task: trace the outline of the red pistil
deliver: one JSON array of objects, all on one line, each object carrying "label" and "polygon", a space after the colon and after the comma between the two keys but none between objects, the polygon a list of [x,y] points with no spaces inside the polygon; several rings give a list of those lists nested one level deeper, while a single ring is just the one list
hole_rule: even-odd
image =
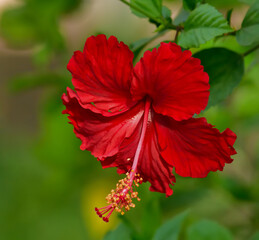
[{"label": "red pistil", "polygon": [[[109,218],[114,210],[121,213],[123,215],[125,211],[129,211],[130,209],[135,207],[135,205],[132,201],[135,197],[139,202],[141,198],[138,198],[138,192],[134,191],[133,187],[138,187],[143,181],[139,174],[136,173],[137,169],[137,166],[140,154],[145,136],[147,126],[150,107],[150,99],[147,99],[145,104],[143,124],[140,139],[136,151],[133,162],[131,173],[127,173],[127,177],[119,181],[116,186],[116,190],[111,190],[111,192],[106,198],[108,205],[105,207],[99,208],[95,208],[96,214],[106,222],[109,222]],[[108,214],[105,216],[103,215]]]}]

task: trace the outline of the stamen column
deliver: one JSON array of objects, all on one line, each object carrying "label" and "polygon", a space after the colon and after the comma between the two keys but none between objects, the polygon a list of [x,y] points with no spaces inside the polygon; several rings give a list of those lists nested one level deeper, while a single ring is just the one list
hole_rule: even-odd
[{"label": "stamen column", "polygon": [[[106,198],[107,202],[109,205],[105,207],[101,208],[95,208],[96,213],[100,217],[106,222],[108,222],[110,216],[114,210],[121,213],[122,215],[124,214],[123,209],[128,212],[130,209],[135,207],[135,205],[132,201],[135,197],[139,202],[140,200],[138,197],[138,192],[133,190],[133,187],[137,187],[141,184],[143,180],[137,172],[137,167],[140,155],[144,140],[146,132],[148,121],[150,109],[151,102],[149,98],[147,98],[145,103],[144,112],[143,123],[140,137],[135,154],[131,171],[127,173],[127,177],[119,181],[119,182],[116,186],[116,190],[112,190],[110,194]],[[108,214],[105,216],[103,215]]]}]

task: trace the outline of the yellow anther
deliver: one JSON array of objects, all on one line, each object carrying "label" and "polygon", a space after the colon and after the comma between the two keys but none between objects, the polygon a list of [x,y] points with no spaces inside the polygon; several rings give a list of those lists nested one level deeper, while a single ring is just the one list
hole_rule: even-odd
[{"label": "yellow anther", "polygon": [[130,209],[135,207],[135,205],[132,200],[135,198],[140,202],[140,198],[136,197],[138,196],[138,192],[136,192],[132,189],[139,186],[139,184],[138,184],[141,180],[141,178],[139,178],[140,174],[135,174],[135,171],[131,170],[132,173],[133,171],[135,176],[132,180],[132,175],[131,173],[127,173],[125,178],[118,181],[116,185],[116,189],[112,189],[110,194],[107,195],[106,199],[109,205],[111,203],[115,211],[120,213],[124,216],[125,211],[129,211]]}]

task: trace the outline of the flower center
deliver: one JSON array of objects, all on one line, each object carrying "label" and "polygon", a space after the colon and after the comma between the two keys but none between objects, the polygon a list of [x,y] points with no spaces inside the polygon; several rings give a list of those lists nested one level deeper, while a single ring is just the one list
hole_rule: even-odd
[{"label": "flower center", "polygon": [[109,218],[114,210],[124,215],[124,211],[129,211],[130,209],[135,207],[135,205],[131,199],[136,199],[140,202],[140,198],[138,197],[138,193],[135,188],[144,181],[137,172],[137,167],[142,147],[144,140],[147,127],[149,113],[151,102],[148,98],[145,103],[143,123],[140,138],[137,147],[133,162],[132,168],[130,172],[126,174],[126,178],[119,180],[116,186],[116,190],[112,189],[110,194],[106,198],[108,205],[105,207],[99,208],[95,208],[96,214],[106,222],[109,222]]}]

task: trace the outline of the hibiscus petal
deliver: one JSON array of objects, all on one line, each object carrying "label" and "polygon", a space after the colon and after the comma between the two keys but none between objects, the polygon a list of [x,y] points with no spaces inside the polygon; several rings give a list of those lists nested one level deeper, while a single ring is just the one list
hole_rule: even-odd
[{"label": "hibiscus petal", "polygon": [[[137,167],[137,171],[144,180],[145,181],[149,181],[151,184],[150,191],[154,191],[164,193],[168,196],[172,195],[173,191],[170,187],[175,182],[175,178],[172,172],[173,167],[165,161],[160,153],[157,138],[157,131],[151,119],[151,111],[148,125],[140,156]],[[104,168],[111,167],[118,167],[118,173],[126,173],[131,169],[139,140],[140,138],[142,126],[142,120],[138,125],[138,126],[129,138],[127,138],[123,141],[118,153],[118,154],[112,157],[103,159],[101,163]]]},{"label": "hibiscus petal", "polygon": [[81,105],[85,108],[91,109],[92,111],[103,114],[104,116],[108,116],[118,114],[122,111],[125,111],[135,104],[132,100],[130,94],[130,87],[132,76],[132,66],[133,54],[125,44],[121,42],[119,43],[117,39],[112,36],[107,40],[105,35],[99,35],[95,37],[93,36],[87,39],[83,53],[79,51],[76,51],[68,64],[67,68],[72,74],[72,81],[80,100]]},{"label": "hibiscus petal", "polygon": [[77,94],[72,90],[68,88],[67,91],[67,95],[63,93],[62,99],[65,106],[66,106],[66,110],[63,111],[64,114],[69,114],[69,119],[74,127],[74,131],[76,135],[82,141],[81,150],[89,150],[96,157],[101,158],[109,156],[112,156],[117,153],[121,144],[123,140],[129,136],[131,136],[139,122],[143,114],[143,103],[140,103],[128,111],[117,115],[116,116],[106,117],[100,114],[92,112],[91,110],[83,108],[80,104]]},{"label": "hibiscus petal", "polygon": [[203,71],[203,66],[200,65],[200,60],[195,58],[191,57],[191,52],[187,50],[182,52],[180,46],[173,43],[161,43],[161,45],[158,49],[153,49],[153,52],[146,51],[142,59],[138,62],[134,68],[134,76],[132,82],[131,92],[134,99],[137,100],[141,99],[148,94],[153,100],[152,105],[155,111],[158,113],[169,116],[179,121],[192,117],[195,113],[197,114],[207,106],[209,94],[208,74]]},{"label": "hibiscus petal", "polygon": [[230,129],[226,129],[222,134],[219,130],[208,124],[205,118],[192,118],[188,120],[180,121],[176,121],[171,118],[157,114],[155,119],[158,132],[159,145],[161,149],[161,154],[167,162],[175,167],[175,172],[184,177],[194,177],[201,178],[206,177],[210,171],[223,170],[225,163],[232,163],[231,155],[237,154],[233,146],[236,139],[236,135]]}]

